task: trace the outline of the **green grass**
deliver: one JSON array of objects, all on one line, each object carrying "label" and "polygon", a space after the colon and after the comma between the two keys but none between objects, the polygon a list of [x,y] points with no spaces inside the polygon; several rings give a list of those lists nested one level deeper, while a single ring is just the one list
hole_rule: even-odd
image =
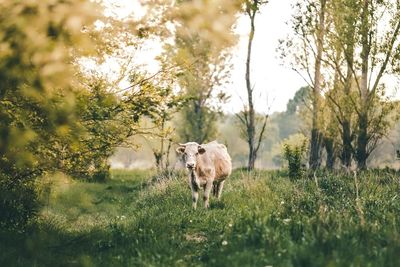
[{"label": "green grass", "polygon": [[191,195],[185,176],[179,175],[169,180],[155,179],[154,173],[139,171],[113,171],[111,180],[106,183],[89,183],[72,181],[60,175],[53,177],[51,191],[41,194],[45,204],[37,222],[25,232],[20,234],[0,233],[0,266],[269,266],[400,266],[400,182],[398,173],[386,171],[372,171],[358,176],[359,197],[357,201],[354,176],[326,174],[318,174],[318,188],[314,180],[304,179],[292,182],[283,171],[258,171],[250,174],[237,170],[226,183],[221,202],[211,198],[211,208],[205,211],[201,200],[197,211],[191,210]]}]

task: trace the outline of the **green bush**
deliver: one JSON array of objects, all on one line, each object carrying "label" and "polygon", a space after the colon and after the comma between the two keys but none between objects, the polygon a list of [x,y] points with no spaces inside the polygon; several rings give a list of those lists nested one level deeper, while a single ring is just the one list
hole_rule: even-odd
[{"label": "green bush", "polygon": [[305,138],[300,144],[294,144],[284,143],[283,146],[283,153],[284,157],[288,162],[289,178],[293,180],[303,177],[305,172],[305,167],[303,164],[304,157],[307,147],[307,142]]},{"label": "green bush", "polygon": [[32,178],[18,179],[0,173],[0,228],[8,230],[23,230],[33,216],[37,213],[39,206],[37,199],[38,197],[34,182]]}]

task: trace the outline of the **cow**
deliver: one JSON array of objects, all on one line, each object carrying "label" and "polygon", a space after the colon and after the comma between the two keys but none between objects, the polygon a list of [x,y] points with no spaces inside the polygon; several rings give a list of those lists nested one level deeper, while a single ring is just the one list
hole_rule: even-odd
[{"label": "cow", "polygon": [[199,193],[199,189],[203,186],[204,192],[204,202],[205,208],[209,208],[209,198],[211,190],[213,190],[213,195],[220,200],[225,180],[231,174],[232,168],[231,159],[227,151],[226,146],[215,141],[209,143],[200,145],[195,142],[190,142],[183,144],[179,144],[179,147],[175,150],[180,154],[182,154],[184,163],[189,172],[189,183],[192,194],[192,208],[196,210]]}]

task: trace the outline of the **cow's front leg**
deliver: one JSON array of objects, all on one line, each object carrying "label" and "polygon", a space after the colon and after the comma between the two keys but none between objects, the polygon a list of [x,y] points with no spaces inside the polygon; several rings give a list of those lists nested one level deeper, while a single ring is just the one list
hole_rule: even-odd
[{"label": "cow's front leg", "polygon": [[192,205],[193,209],[196,209],[197,208],[197,204],[199,193],[199,188],[196,183],[191,183],[192,200]]},{"label": "cow's front leg", "polygon": [[200,187],[199,188],[200,182],[199,184],[198,179],[194,172],[192,171],[191,173],[190,171],[189,182],[192,194],[192,205],[193,209],[196,209],[197,207],[197,203],[199,195],[199,191]]},{"label": "cow's front leg", "polygon": [[197,188],[192,188],[192,205],[193,209],[196,209],[197,208],[197,204],[199,193]]},{"label": "cow's front leg", "polygon": [[211,190],[213,185],[213,181],[208,180],[205,186],[204,197],[204,202],[205,208],[209,208],[209,199]]}]

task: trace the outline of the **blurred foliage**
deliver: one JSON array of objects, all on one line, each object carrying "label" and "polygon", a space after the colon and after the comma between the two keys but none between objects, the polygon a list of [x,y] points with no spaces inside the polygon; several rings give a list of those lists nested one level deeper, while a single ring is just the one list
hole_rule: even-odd
[{"label": "blurred foliage", "polygon": [[79,132],[75,130],[75,88],[75,69],[73,55],[78,56],[88,55],[91,51],[91,42],[89,37],[83,30],[85,25],[92,23],[96,18],[97,8],[93,3],[78,0],[68,1],[50,1],[0,1],[1,12],[0,19],[0,111],[0,174],[1,179],[0,200],[4,216],[1,223],[13,226],[24,224],[35,210],[35,192],[33,179],[45,171],[54,169],[57,165],[56,156],[54,152],[54,146],[59,139],[69,143],[78,139]]},{"label": "blurred foliage", "polygon": [[222,87],[227,84],[231,69],[230,56],[230,50],[236,42],[232,29],[239,6],[239,2],[222,0],[215,1],[176,1],[164,14],[164,19],[174,26],[170,34],[170,40],[164,46],[164,54],[158,58],[164,68],[171,69],[171,66],[177,66],[174,73],[177,85],[189,100],[182,110],[180,118],[181,122],[177,129],[181,138],[181,142],[194,141],[200,143],[213,140],[216,136],[217,132],[216,122],[220,112],[221,103],[225,103],[228,98]]}]

